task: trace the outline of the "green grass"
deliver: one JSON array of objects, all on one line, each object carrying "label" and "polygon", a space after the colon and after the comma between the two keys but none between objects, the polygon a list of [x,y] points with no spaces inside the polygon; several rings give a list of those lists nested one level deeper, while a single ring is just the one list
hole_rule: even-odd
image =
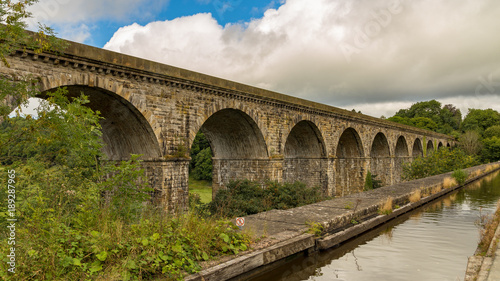
[{"label": "green grass", "polygon": [[212,201],[212,183],[204,180],[197,180],[193,178],[190,175],[189,180],[189,192],[192,193],[196,193],[200,195],[201,201],[203,203],[208,203]]}]

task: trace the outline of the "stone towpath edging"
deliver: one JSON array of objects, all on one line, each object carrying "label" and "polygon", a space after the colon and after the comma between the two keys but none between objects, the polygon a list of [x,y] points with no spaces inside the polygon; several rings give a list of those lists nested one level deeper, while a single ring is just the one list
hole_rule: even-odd
[{"label": "stone towpath edging", "polygon": [[[480,254],[480,248],[476,249],[476,254],[470,257],[469,257],[465,276],[464,281],[482,281],[499,280],[500,274],[500,261],[499,252],[497,248],[499,247],[498,242],[500,238],[500,224],[496,224],[496,230],[487,250],[485,254]],[[500,199],[497,204],[497,210],[494,214],[494,216],[498,216],[498,212],[500,209]],[[498,217],[493,217],[492,220],[494,221],[498,221]]]},{"label": "stone towpath edging", "polygon": [[[461,187],[456,185],[444,189],[444,180],[451,177],[451,173],[444,174],[384,187],[370,191],[354,194],[288,210],[273,210],[246,217],[244,230],[256,237],[264,237],[260,242],[252,246],[253,250],[247,251],[236,256],[220,258],[220,264],[205,269],[195,274],[186,277],[185,280],[193,281],[226,280],[233,278],[292,255],[306,251],[312,251],[323,250],[337,245],[388,221]],[[481,165],[466,169],[471,175],[480,175],[466,181],[471,182],[499,168],[499,163]],[[320,238],[308,233],[310,222],[320,223],[324,229],[324,235]],[[393,201],[393,206],[397,207],[389,215],[379,215],[378,211],[390,196]],[[421,190],[422,197],[418,202],[409,203],[409,197],[417,190]]]}]

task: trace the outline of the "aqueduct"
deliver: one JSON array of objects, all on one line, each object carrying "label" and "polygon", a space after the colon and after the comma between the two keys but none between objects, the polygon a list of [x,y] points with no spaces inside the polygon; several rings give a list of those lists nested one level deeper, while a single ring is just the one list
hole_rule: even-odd
[{"label": "aqueduct", "polygon": [[444,135],[375,118],[329,106],[138,58],[68,41],[69,47],[61,54],[20,51],[8,57],[11,68],[1,66],[0,74],[16,80],[28,75],[38,78],[41,92],[50,91],[58,87],[67,87],[71,95],[78,95],[82,92],[89,96],[91,109],[100,111],[104,119],[102,124],[105,152],[110,160],[127,160],[130,154],[142,154],[143,164],[150,183],[161,195],[166,208],[171,209],[186,206],[188,197],[188,182],[189,150],[197,132],[201,130],[207,136],[213,152],[213,182],[214,192],[233,179],[300,181],[321,187],[327,194],[339,196],[361,191],[367,171],[377,174],[385,185],[399,182],[403,163],[438,147],[454,145],[453,139]]}]

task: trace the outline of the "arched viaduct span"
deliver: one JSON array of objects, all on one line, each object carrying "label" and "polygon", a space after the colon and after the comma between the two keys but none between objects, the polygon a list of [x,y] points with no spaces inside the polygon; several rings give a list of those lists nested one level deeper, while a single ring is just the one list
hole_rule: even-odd
[{"label": "arched viaduct span", "polygon": [[367,171],[377,174],[385,185],[399,182],[403,163],[438,147],[454,145],[453,140],[447,136],[359,114],[333,107],[245,85],[158,63],[68,41],[69,47],[61,54],[24,52],[20,51],[7,58],[12,67],[1,66],[0,71],[2,75],[15,79],[30,75],[38,78],[42,93],[60,87],[67,87],[73,96],[83,92],[90,97],[90,107],[101,112],[104,119],[102,123],[105,152],[111,160],[126,160],[131,153],[141,154],[149,181],[159,192],[168,209],[186,206],[188,198],[188,179],[189,149],[199,129],[207,136],[213,151],[213,180],[214,192],[232,179],[273,180],[284,182],[302,181],[308,184],[321,186],[327,194],[339,196],[361,191]]}]

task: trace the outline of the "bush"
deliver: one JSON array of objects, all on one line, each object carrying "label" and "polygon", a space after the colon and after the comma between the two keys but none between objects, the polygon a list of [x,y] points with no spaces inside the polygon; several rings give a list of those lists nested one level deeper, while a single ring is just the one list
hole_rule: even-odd
[{"label": "bush", "polygon": [[369,171],[368,171],[365,179],[365,183],[364,190],[366,191],[374,189],[379,188],[383,185],[382,184],[381,180],[378,180],[376,179],[377,175],[373,174]]},{"label": "bush", "polygon": [[500,137],[494,137],[484,139],[483,142],[483,148],[481,152],[481,156],[483,161],[486,162],[494,162],[500,160]]},{"label": "bush", "polygon": [[410,163],[405,164],[403,167],[403,174],[402,178],[405,180],[410,180],[422,178],[445,173],[455,170],[471,167],[479,164],[478,160],[474,157],[466,154],[463,150],[456,148],[451,150],[443,147],[436,151],[425,157],[419,157],[415,159]]},{"label": "bush", "polygon": [[249,215],[274,209],[287,209],[296,207],[321,201],[326,199],[318,187],[308,188],[304,184],[299,182],[282,184],[275,182],[268,182],[263,187],[260,183],[247,180],[234,181],[227,185],[227,188],[219,191],[213,200],[208,206],[211,213],[222,217],[232,217]]},{"label": "bush", "polygon": [[[84,95],[70,102],[65,96],[66,90],[57,90],[49,100],[55,109],[43,104],[37,118],[7,118],[0,128],[0,156],[2,177],[6,177],[7,171],[15,169],[16,203],[16,263],[15,275],[7,271],[10,267],[7,263],[11,245],[7,244],[9,236],[5,218],[11,215],[5,203],[0,205],[0,280],[130,280],[151,279],[160,275],[169,279],[180,279],[187,273],[194,273],[200,269],[199,262],[221,255],[235,254],[248,248],[249,242],[247,238],[236,231],[236,227],[226,221],[208,220],[196,215],[167,216],[160,210],[156,211],[146,201],[150,196],[140,163],[134,155],[127,161],[116,162],[106,161],[101,151],[102,146],[99,115],[83,105],[89,102]],[[7,202],[6,184],[2,186],[0,201]]]},{"label": "bush", "polygon": [[461,169],[458,169],[453,171],[452,176],[457,182],[459,185],[463,185],[467,179],[468,177],[468,173],[465,171]]},{"label": "bush", "polygon": [[[160,276],[169,280],[181,280],[184,275],[194,273],[201,269],[199,263],[222,255],[235,254],[248,249],[249,241],[247,237],[238,232],[236,227],[227,221],[207,220],[194,215],[185,215],[170,217],[157,213],[148,213],[147,217],[133,224],[126,224],[106,216],[100,216],[100,223],[90,228],[77,228],[60,221],[44,222],[48,225],[44,229],[22,227],[18,229],[16,234],[20,246],[16,250],[16,267],[15,280],[149,280]],[[5,258],[8,250],[6,241],[2,241],[0,256],[2,260],[0,267],[0,276],[8,281]]]}]

